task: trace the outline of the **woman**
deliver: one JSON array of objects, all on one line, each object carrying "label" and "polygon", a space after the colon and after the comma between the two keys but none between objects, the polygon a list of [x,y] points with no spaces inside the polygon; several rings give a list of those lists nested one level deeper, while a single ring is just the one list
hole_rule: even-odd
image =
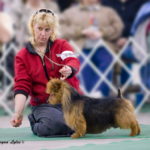
[{"label": "woman", "polygon": [[15,64],[15,83],[14,87],[15,99],[15,112],[12,118],[11,123],[13,127],[17,127],[21,125],[23,117],[23,112],[26,100],[29,94],[31,97],[30,103],[33,107],[32,112],[29,116],[29,119],[33,133],[39,136],[47,136],[62,135],[64,136],[69,135],[73,132],[64,123],[62,111],[60,106],[52,106],[46,103],[49,95],[45,93],[46,85],[50,78],[57,78],[66,79],[66,81],[76,89],[80,91],[79,87],[79,83],[77,79],[74,75],[79,69],[79,62],[74,53],[72,48],[66,40],[60,39],[56,39],[57,35],[58,27],[58,20],[55,14],[50,10],[45,9],[41,9],[36,12],[32,16],[29,22],[29,29],[31,36],[30,42],[27,43],[25,48],[21,49],[18,53],[16,57]]}]

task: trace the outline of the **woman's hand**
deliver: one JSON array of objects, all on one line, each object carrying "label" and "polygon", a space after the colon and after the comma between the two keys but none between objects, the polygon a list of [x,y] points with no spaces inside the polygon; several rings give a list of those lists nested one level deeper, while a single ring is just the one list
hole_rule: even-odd
[{"label": "woman's hand", "polygon": [[22,124],[23,116],[23,111],[25,106],[26,100],[26,96],[22,94],[17,94],[15,97],[15,112],[13,116],[12,117],[11,121],[10,122],[13,127],[18,127]]},{"label": "woman's hand", "polygon": [[62,75],[63,76],[59,79],[64,80],[72,74],[72,70],[71,67],[67,66],[62,67],[59,71]]},{"label": "woman's hand", "polygon": [[15,114],[13,115],[11,121],[10,122],[13,127],[18,127],[22,124],[23,116],[23,115],[17,113],[13,113]]}]

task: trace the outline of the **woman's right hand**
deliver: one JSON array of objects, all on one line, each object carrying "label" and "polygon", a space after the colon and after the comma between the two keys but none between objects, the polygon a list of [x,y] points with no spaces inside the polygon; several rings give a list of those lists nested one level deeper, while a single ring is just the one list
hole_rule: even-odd
[{"label": "woman's right hand", "polygon": [[13,115],[11,121],[10,122],[13,127],[18,127],[22,124],[23,116],[23,115],[17,113],[13,113],[15,114]]}]

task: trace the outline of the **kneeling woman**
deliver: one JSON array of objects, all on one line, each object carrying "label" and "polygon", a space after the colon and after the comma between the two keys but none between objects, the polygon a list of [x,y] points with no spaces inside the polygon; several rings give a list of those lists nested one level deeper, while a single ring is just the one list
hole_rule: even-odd
[{"label": "kneeling woman", "polygon": [[31,97],[30,102],[32,108],[32,112],[29,116],[30,125],[32,130],[35,135],[42,136],[69,136],[73,131],[67,127],[64,121],[63,116],[62,110],[60,105],[52,106],[46,102],[49,96],[46,92],[46,85],[48,81],[52,78],[60,78],[67,81],[71,85],[80,92],[79,86],[79,82],[75,76],[79,69],[79,61],[74,53],[73,49],[68,42],[62,39],[57,39],[58,25],[58,20],[56,15],[50,10],[44,9],[40,9],[32,15],[29,24],[29,29],[31,36],[29,41],[24,48],[21,49],[16,56],[15,63],[15,83],[14,87],[15,107],[15,111],[13,116],[11,120],[11,125],[14,127],[18,127],[22,124],[23,116],[23,112],[28,95]]}]

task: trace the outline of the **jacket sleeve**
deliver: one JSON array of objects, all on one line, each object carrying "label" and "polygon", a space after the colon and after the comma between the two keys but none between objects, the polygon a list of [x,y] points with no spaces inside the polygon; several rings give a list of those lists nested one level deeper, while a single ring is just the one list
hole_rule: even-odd
[{"label": "jacket sleeve", "polygon": [[24,57],[24,60],[22,56],[21,58],[18,54],[15,59],[15,77],[14,82],[15,80],[14,87],[14,97],[17,94],[22,94],[26,96],[27,97],[31,92],[32,84],[32,80],[27,70],[27,65],[26,67],[25,61],[26,61]]},{"label": "jacket sleeve", "polygon": [[60,56],[62,60],[62,63],[71,67],[73,72],[73,74],[74,74],[79,71],[80,63],[78,57],[77,59],[77,55],[71,45],[66,41],[65,40],[62,44],[61,48],[61,52]]}]

